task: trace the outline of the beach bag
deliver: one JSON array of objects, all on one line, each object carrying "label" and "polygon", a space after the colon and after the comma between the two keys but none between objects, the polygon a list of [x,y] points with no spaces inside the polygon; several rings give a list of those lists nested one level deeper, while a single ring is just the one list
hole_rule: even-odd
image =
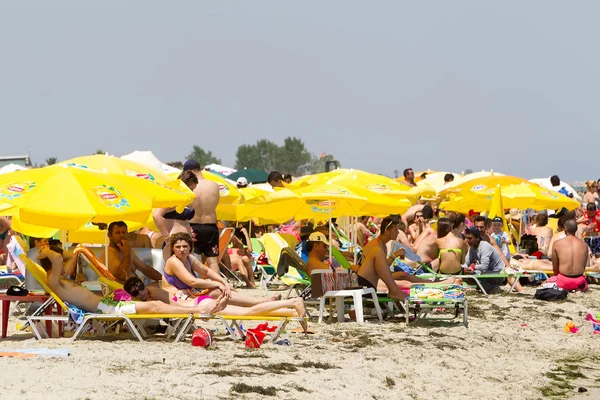
[{"label": "beach bag", "polygon": [[562,300],[567,299],[568,291],[562,289],[557,287],[551,287],[547,288],[543,288],[537,289],[534,295],[534,298],[540,300],[549,301]]},{"label": "beach bag", "polygon": [[520,248],[521,250],[526,252],[526,254],[531,255],[539,250],[538,247],[537,237],[534,235],[526,234],[521,237]]}]

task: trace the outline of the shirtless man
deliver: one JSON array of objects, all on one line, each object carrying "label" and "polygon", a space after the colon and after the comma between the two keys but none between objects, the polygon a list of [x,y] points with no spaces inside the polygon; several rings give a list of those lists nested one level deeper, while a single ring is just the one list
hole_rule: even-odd
[{"label": "shirtless man", "polygon": [[190,222],[191,228],[195,237],[194,250],[196,254],[201,255],[211,269],[219,274],[218,255],[219,257],[219,232],[217,224],[216,208],[219,202],[220,196],[218,183],[205,179],[201,171],[200,165],[195,160],[187,160],[184,165],[184,171],[192,171],[198,179],[198,183],[194,190],[196,197],[191,206],[195,211],[195,215]]},{"label": "shirtless man", "polygon": [[588,288],[585,275],[585,270],[589,260],[589,246],[583,241],[575,236],[578,228],[576,220],[570,219],[565,222],[565,238],[554,243],[552,257],[552,265],[554,276],[548,279],[548,282],[555,282],[557,286],[566,290],[579,290],[586,291]]},{"label": "shirtless man", "polygon": [[162,279],[161,274],[148,265],[144,264],[132,250],[127,239],[127,226],[125,222],[121,221],[117,221],[111,223],[108,227],[108,237],[109,241],[108,254],[108,263],[105,257],[104,251],[99,258],[102,263],[106,265],[109,270],[120,284],[130,277],[135,275],[135,271],[138,270],[152,280],[157,281]]},{"label": "shirtless man", "polygon": [[413,249],[421,259],[422,262],[430,266],[435,270],[437,270],[439,262],[438,257],[437,259],[438,250],[436,245],[437,235],[436,231],[432,228],[429,222],[433,216],[433,209],[429,206],[424,206],[421,212],[423,215],[423,230],[419,236],[415,241],[413,245]]},{"label": "shirtless man", "polygon": [[324,262],[328,254],[330,244],[325,235],[319,232],[313,232],[309,237],[306,243],[306,248],[308,255],[308,261],[306,264],[307,274],[310,276],[313,270],[328,269],[332,269],[328,264]]},{"label": "shirtless man", "polygon": [[[390,256],[386,255],[387,250],[386,245],[388,241],[397,239],[398,233],[398,227],[400,220],[400,216],[388,216],[382,220],[381,224],[380,235],[367,244],[363,249],[363,262],[357,273],[358,277],[358,284],[365,287],[378,289],[380,279],[385,286],[381,289],[387,289],[389,297],[399,300],[404,300],[408,295],[400,289],[403,288],[410,288],[411,283],[431,283],[431,281],[422,279],[400,272],[395,272],[393,276],[390,267],[391,263],[402,253],[399,250]],[[443,282],[446,283],[458,283],[455,277]]]},{"label": "shirtless man", "polygon": [[165,303],[161,301],[135,302],[131,301],[115,301],[112,295],[102,297],[93,293],[88,289],[72,281],[61,279],[62,265],[63,267],[62,248],[45,246],[40,249],[39,257],[40,265],[47,271],[47,284],[64,302],[69,303],[87,312],[113,314],[187,314],[191,312],[201,314],[212,314],[224,308],[226,303],[222,301],[211,303],[206,303],[193,307]]},{"label": "shirtless man", "polygon": [[415,176],[414,172],[412,168],[408,168],[403,171],[403,175],[405,179],[404,181],[400,181],[400,183],[413,187],[417,186],[414,180]]}]

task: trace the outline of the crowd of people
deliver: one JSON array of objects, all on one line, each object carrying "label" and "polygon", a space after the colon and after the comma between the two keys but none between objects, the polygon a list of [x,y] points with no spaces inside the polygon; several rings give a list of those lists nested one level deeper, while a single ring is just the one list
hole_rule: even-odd
[{"label": "crowd of people", "polygon": [[[29,257],[40,264],[47,272],[49,287],[66,301],[88,312],[133,313],[185,313],[241,315],[281,315],[302,317],[306,314],[302,298],[283,300],[279,296],[259,298],[240,295],[222,273],[222,266],[237,273],[248,288],[255,288],[252,240],[267,232],[283,232],[291,234],[299,240],[295,250],[304,264],[303,270],[309,277],[312,271],[339,267],[339,260],[329,258],[329,247],[334,245],[346,258],[359,286],[373,288],[395,299],[404,300],[408,295],[411,285],[432,282],[419,276],[419,271],[427,269],[439,276],[438,282],[459,284],[470,275],[498,274],[507,269],[536,270],[552,272],[548,282],[566,290],[587,290],[586,272],[600,272],[600,221],[598,181],[587,182],[582,207],[574,211],[560,210],[538,212],[523,225],[517,210],[510,210],[505,217],[523,236],[519,238],[504,229],[505,219],[500,216],[489,219],[484,213],[471,212],[467,215],[438,209],[434,202],[421,200],[402,215],[391,215],[384,218],[362,216],[342,227],[335,218],[327,223],[293,219],[280,226],[258,227],[249,222],[218,221],[216,209],[219,201],[219,186],[214,182],[204,178],[201,166],[196,161],[187,160],[179,178],[196,194],[194,200],[181,213],[174,209],[155,209],[153,215],[157,231],[144,228],[136,232],[129,232],[126,222],[115,221],[105,226],[109,250],[98,259],[122,286],[125,293],[100,296],[81,286],[69,275],[74,261],[72,254],[46,238],[30,238]],[[162,273],[143,262],[132,248],[161,248],[165,262]],[[7,263],[7,244],[13,232],[8,218],[0,216],[0,261]],[[495,293],[507,282],[517,292],[523,292],[522,284],[504,278],[482,279],[485,291]],[[227,250],[220,249],[220,231],[227,226],[235,227],[235,232]],[[269,174],[268,182],[274,189],[293,179],[274,171]],[[404,185],[415,186],[414,174],[411,168],[404,170]],[[237,180],[238,188],[249,186],[245,177]],[[450,183],[455,177],[448,173],[443,180]]]}]

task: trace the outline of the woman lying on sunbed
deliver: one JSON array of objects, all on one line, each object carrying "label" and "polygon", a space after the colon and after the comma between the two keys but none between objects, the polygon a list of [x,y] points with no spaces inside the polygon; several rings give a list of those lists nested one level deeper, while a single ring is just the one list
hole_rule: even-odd
[{"label": "woman lying on sunbed", "polygon": [[[193,244],[191,236],[186,233],[177,233],[171,236],[170,246],[173,254],[168,259],[163,270],[162,291],[155,290],[151,288],[137,288],[140,293],[147,291],[142,296],[149,295],[154,299],[156,295],[160,300],[182,304],[195,305],[206,304],[210,308],[214,308],[216,313],[239,316],[244,315],[269,315],[303,317],[305,313],[303,299],[279,300],[280,296],[269,299],[263,298],[249,298],[232,291],[228,284],[220,275],[204,265],[190,253]],[[163,291],[169,296],[165,298]],[[143,299],[127,291],[134,296]]]}]

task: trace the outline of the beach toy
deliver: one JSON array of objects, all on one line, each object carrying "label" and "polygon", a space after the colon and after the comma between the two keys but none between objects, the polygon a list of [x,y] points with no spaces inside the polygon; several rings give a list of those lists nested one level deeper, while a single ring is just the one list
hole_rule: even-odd
[{"label": "beach toy", "polygon": [[587,313],[584,320],[592,322],[593,332],[595,334],[600,334],[600,318],[600,314],[598,314],[596,319],[594,319],[592,315],[589,313]]},{"label": "beach toy", "polygon": [[576,333],[578,332],[578,329],[572,321],[567,321],[565,326],[564,329],[565,332]]},{"label": "beach toy", "polygon": [[191,342],[193,346],[198,346],[208,348],[212,342],[212,335],[210,331],[204,328],[197,328],[193,333]]},{"label": "beach toy", "polygon": [[246,339],[244,343],[246,348],[260,348],[266,336],[266,334],[261,331],[254,329],[248,329],[246,333]]}]

